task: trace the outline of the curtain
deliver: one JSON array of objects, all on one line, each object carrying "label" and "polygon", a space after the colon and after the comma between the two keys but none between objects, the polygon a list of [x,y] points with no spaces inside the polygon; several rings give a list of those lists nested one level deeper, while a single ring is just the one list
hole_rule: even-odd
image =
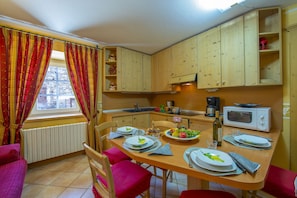
[{"label": "curtain", "polygon": [[88,47],[74,44],[70,43],[65,43],[65,54],[66,64],[69,74],[71,83],[73,88],[80,107],[83,114],[88,120],[88,134],[87,134],[89,145],[93,148],[95,147],[94,128],[96,123],[97,109],[97,101],[98,93],[97,95],[98,77],[98,72],[99,66],[98,62],[99,54],[98,49]]},{"label": "curtain", "polygon": [[27,118],[34,104],[46,74],[49,63],[53,42],[51,39],[5,28],[0,28],[0,70],[1,74],[0,79],[0,123],[0,143],[5,144],[20,143],[20,131],[24,122]]}]

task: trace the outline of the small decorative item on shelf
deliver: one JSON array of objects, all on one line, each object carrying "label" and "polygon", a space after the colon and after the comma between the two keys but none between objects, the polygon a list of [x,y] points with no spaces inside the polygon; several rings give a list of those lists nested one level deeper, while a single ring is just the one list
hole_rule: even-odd
[{"label": "small decorative item on shelf", "polygon": [[259,39],[260,49],[261,50],[263,50],[268,49],[267,44],[268,44],[268,40],[264,37],[262,37]]},{"label": "small decorative item on shelf", "polygon": [[116,61],[116,57],[115,54],[110,54],[109,57],[108,61],[109,60],[111,62],[112,62]]},{"label": "small decorative item on shelf", "polygon": [[111,81],[109,88],[110,91],[115,91],[116,89],[116,84],[112,82]]},{"label": "small decorative item on shelf", "polygon": [[115,75],[116,73],[116,65],[110,65],[109,68],[109,74],[111,75]]}]

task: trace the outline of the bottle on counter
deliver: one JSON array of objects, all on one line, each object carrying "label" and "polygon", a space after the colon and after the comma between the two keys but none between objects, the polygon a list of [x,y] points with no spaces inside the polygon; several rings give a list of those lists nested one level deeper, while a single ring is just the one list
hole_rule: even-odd
[{"label": "bottle on counter", "polygon": [[219,116],[219,111],[216,111],[215,114],[215,119],[213,123],[213,139],[217,141],[217,146],[221,146],[222,142],[222,125],[221,121],[219,117],[220,115]]}]

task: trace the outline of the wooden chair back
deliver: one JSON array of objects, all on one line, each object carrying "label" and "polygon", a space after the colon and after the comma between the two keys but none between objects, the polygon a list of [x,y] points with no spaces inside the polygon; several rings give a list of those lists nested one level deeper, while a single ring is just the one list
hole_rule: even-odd
[{"label": "wooden chair back", "polygon": [[[115,192],[113,174],[112,176],[111,167],[108,159],[106,156],[99,153],[93,149],[84,142],[83,144],[88,160],[91,171],[92,176],[93,186],[102,197],[103,198],[115,198]],[[106,184],[101,183],[97,178],[98,175],[107,182],[106,183]]]},{"label": "wooden chair back", "polygon": [[112,128],[117,127],[118,127],[118,123],[114,121],[106,121],[108,122],[104,122],[96,126],[95,127],[96,146],[96,149],[101,153],[103,152],[104,146],[104,142],[106,139],[109,131],[106,130],[108,129],[112,130]]}]

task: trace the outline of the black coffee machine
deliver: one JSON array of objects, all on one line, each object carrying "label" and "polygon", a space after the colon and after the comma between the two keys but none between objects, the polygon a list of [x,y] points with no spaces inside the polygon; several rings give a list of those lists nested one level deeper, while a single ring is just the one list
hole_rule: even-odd
[{"label": "black coffee machine", "polygon": [[215,117],[215,111],[220,111],[220,98],[218,97],[207,97],[206,99],[207,103],[205,116],[211,117]]}]

